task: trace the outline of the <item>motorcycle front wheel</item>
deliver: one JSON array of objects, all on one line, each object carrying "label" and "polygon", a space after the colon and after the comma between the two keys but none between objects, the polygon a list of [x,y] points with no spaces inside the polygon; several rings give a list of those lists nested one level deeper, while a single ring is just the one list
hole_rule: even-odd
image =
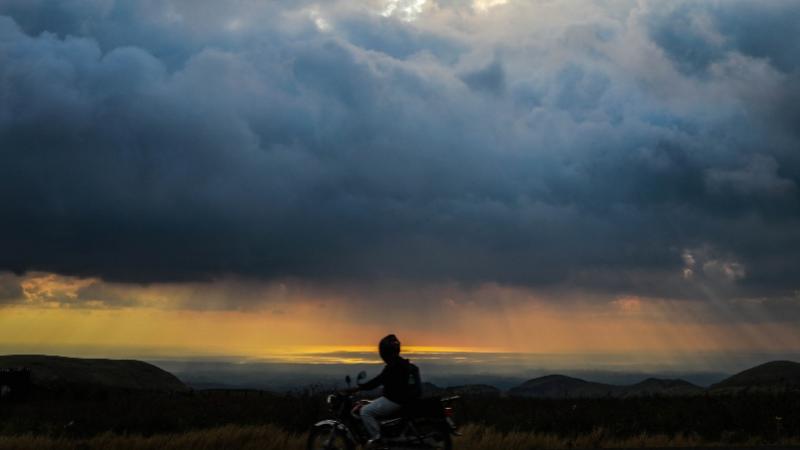
[{"label": "motorcycle front wheel", "polygon": [[307,443],[307,450],[355,450],[354,444],[342,433],[332,425],[314,426],[309,435]]}]

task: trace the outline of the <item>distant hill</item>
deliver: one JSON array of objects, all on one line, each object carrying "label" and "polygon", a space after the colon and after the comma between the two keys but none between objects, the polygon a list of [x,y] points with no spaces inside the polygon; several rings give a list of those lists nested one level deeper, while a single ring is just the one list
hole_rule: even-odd
[{"label": "distant hill", "polygon": [[15,368],[27,368],[31,370],[32,383],[34,387],[50,389],[71,389],[143,390],[152,391],[186,391],[187,387],[174,375],[148,363],[132,360],[82,359],[53,356],[31,355],[0,356],[0,369]]},{"label": "distant hill", "polygon": [[621,388],[618,395],[624,397],[668,396],[688,396],[699,395],[705,392],[705,389],[701,387],[684,380],[676,379],[665,379],[649,378],[639,383]]},{"label": "distant hill", "polygon": [[539,398],[595,398],[613,396],[619,389],[619,387],[607,384],[591,382],[584,380],[561,375],[549,375],[527,381],[516,387],[509,390],[509,395],[516,396]]},{"label": "distant hill", "polygon": [[668,396],[689,396],[702,394],[705,390],[684,380],[677,380],[650,378],[634,385],[621,386],[592,382],[562,375],[550,375],[527,381],[521,385],[510,390],[508,395],[537,398],[588,398],[621,397]]},{"label": "distant hill", "polygon": [[429,382],[422,382],[422,388],[423,396],[429,397],[432,396],[443,396],[458,395],[466,397],[501,397],[502,391],[496,387],[485,384],[473,384],[454,386],[443,388]]},{"label": "distant hill", "polygon": [[467,385],[449,387],[445,390],[448,395],[455,395],[477,397],[499,397],[501,394],[501,390],[493,386],[482,384],[473,384]]},{"label": "distant hill", "polygon": [[509,390],[508,395],[537,398],[585,398],[658,396],[665,397],[692,396],[707,393],[719,395],[737,394],[742,392],[765,393],[779,393],[791,391],[800,392],[800,363],[788,361],[773,361],[741,372],[705,389],[681,379],[666,379],[650,378],[633,385],[621,386],[593,382],[561,375],[551,375],[533,379]]},{"label": "distant hill", "polygon": [[739,373],[711,386],[710,390],[711,394],[732,394],[742,392],[775,392],[800,391],[800,363],[789,361],[773,361],[752,368]]}]

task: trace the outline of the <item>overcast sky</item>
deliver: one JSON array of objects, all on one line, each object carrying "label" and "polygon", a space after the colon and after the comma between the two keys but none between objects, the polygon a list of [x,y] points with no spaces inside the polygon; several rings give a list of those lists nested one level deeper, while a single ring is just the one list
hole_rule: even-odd
[{"label": "overcast sky", "polygon": [[800,316],[800,4],[794,0],[689,1],[447,0],[299,1],[125,0],[2,0],[0,14],[0,304],[94,309],[139,307],[232,311],[257,309],[290,316],[298,304],[331,301],[354,309],[355,319],[384,322],[387,308],[403,320],[468,304],[476,318],[487,311],[535,305],[579,318],[606,307],[620,314],[640,313],[654,304],[687,322],[765,324],[743,337],[767,348],[778,335],[782,346],[800,348],[798,333],[760,331],[773,324],[796,325]]}]

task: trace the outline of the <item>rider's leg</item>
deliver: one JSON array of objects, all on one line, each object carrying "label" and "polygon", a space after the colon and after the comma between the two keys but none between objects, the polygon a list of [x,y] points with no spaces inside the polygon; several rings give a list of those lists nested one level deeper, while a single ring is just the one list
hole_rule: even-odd
[{"label": "rider's leg", "polygon": [[397,412],[401,409],[401,405],[398,404],[389,400],[384,397],[379,397],[372,402],[361,409],[361,418],[369,435],[370,439],[380,439],[380,426],[379,419],[385,417],[389,416]]}]

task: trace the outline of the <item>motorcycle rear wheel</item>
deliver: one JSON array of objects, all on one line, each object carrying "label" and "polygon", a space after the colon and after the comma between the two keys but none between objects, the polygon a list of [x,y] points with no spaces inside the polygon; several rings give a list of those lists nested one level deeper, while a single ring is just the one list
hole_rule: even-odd
[{"label": "motorcycle rear wheel", "polygon": [[441,450],[452,450],[453,447],[452,438],[449,432],[445,432],[442,436],[441,444],[437,448]]},{"label": "motorcycle rear wheel", "polygon": [[[307,450],[355,450],[354,444],[342,433],[337,430],[331,425],[313,427],[307,440]],[[331,440],[331,432],[334,433]]]},{"label": "motorcycle rear wheel", "polygon": [[439,450],[452,450],[453,446],[452,439],[451,435],[448,430],[437,430],[426,434],[426,443],[428,444],[428,448]]}]

